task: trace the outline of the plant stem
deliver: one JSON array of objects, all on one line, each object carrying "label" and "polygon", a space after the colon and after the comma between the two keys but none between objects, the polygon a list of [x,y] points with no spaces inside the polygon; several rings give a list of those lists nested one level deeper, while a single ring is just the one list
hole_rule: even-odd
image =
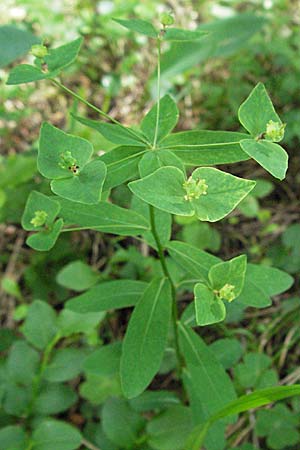
[{"label": "plant stem", "polygon": [[83,445],[89,449],[92,450],[102,450],[98,447],[96,446],[95,445],[84,438],[83,440],[82,438],[82,445]]},{"label": "plant stem", "polygon": [[153,143],[153,149],[155,149],[157,144],[158,134],[159,125],[160,111],[160,88],[161,68],[161,41],[159,37],[158,36],[157,43],[157,106],[156,121],[154,138]]},{"label": "plant stem", "polygon": [[49,361],[53,349],[60,338],[59,334],[57,334],[49,343],[45,349],[42,358],[38,373],[35,378],[33,384],[33,392],[32,397],[27,413],[27,417],[31,415],[34,404],[39,393],[42,380],[42,377],[45,370]]},{"label": "plant stem", "polygon": [[172,316],[173,322],[174,336],[175,348],[178,366],[178,373],[180,376],[182,365],[182,360],[179,347],[179,340],[177,324],[178,318],[178,312],[176,298],[176,290],[166,263],[166,261],[164,253],[164,249],[162,245],[156,228],[154,211],[154,207],[151,205],[149,205],[151,231],[157,246],[157,251],[162,268],[163,272],[165,276],[169,281],[171,285],[172,297],[173,302],[172,303]]},{"label": "plant stem", "polygon": [[[88,101],[86,100],[78,94],[67,87],[54,78],[49,78],[50,81],[58,87],[72,96],[99,114],[115,124],[120,126],[123,128],[125,128],[119,121],[115,119],[111,116]],[[141,141],[145,144],[150,145],[150,143],[140,135],[138,134],[134,131],[132,129],[126,128],[127,131],[140,141]]]}]

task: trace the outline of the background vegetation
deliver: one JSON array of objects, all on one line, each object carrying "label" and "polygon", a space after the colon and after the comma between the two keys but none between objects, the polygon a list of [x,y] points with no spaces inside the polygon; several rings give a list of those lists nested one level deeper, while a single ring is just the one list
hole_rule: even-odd
[{"label": "background vegetation", "polygon": [[[0,386],[0,436],[6,443],[8,426],[24,422],[28,404],[28,386],[32,388],[35,401],[29,404],[37,423],[49,416],[68,422],[84,432],[83,448],[109,450],[129,448],[170,450],[169,425],[183,428],[187,412],[178,409],[170,415],[161,415],[147,427],[150,443],[143,442],[146,419],[152,417],[151,398],[127,402],[122,399],[115,361],[105,364],[106,355],[100,352],[95,363],[95,346],[116,341],[124,335],[130,310],[99,315],[78,323],[67,317],[63,338],[48,345],[54,315],[60,313],[66,300],[102,281],[116,277],[148,281],[157,270],[157,262],[150,250],[136,240],[86,231],[63,235],[54,249],[46,253],[36,253],[25,245],[26,233],[21,229],[20,221],[28,194],[33,189],[48,193],[49,187],[36,170],[37,139],[41,122],[47,120],[57,127],[89,139],[98,154],[111,145],[92,130],[72,120],[69,111],[95,118],[91,112],[45,81],[21,86],[5,86],[8,71],[16,61],[20,61],[34,41],[34,35],[43,36],[56,46],[82,35],[85,40],[79,58],[62,76],[66,84],[125,124],[136,124],[155,99],[155,50],[146,39],[133,33],[129,41],[127,31],[111,21],[112,17],[141,17],[151,20],[167,7],[173,9],[177,25],[188,29],[208,23],[216,37],[216,44],[204,49],[200,44],[166,53],[162,67],[163,91],[171,93],[178,102],[181,113],[177,131],[194,128],[241,131],[237,117],[238,107],[259,80],[265,84],[282,120],[287,123],[285,146],[291,158],[286,182],[277,182],[253,161],[234,166],[232,172],[240,176],[259,179],[258,186],[236,211],[216,225],[178,219],[173,230],[173,236],[227,259],[246,252],[250,261],[274,266],[294,276],[294,285],[283,295],[273,297],[273,305],[266,309],[243,308],[232,305],[225,323],[202,329],[201,333],[232,377],[239,395],[264,387],[295,384],[300,378],[299,318],[300,228],[299,220],[300,160],[298,148],[300,137],[300,17],[299,2],[290,0],[238,1],[171,1],[166,4],[150,1],[27,1],[5,0],[0,6],[0,165],[0,269],[1,273]],[[227,428],[227,448],[254,449],[298,449],[300,440],[300,400],[296,397],[270,408],[241,415],[238,421]],[[174,355],[170,351],[150,389],[167,389],[168,396],[161,398],[157,413],[176,403],[180,394],[176,379],[173,375]],[[113,190],[112,197],[126,207],[130,201],[130,192],[124,186]],[[15,41],[14,54],[4,49],[9,30],[12,25]],[[30,320],[34,322],[35,335],[29,332]],[[27,32],[18,38],[15,28]],[[46,433],[41,424],[37,437]],[[63,435],[72,431],[61,429]],[[116,361],[119,350],[115,348]]]}]

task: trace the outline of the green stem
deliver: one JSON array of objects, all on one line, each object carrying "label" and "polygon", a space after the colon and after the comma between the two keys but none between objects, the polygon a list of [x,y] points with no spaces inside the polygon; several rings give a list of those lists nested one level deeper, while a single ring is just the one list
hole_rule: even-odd
[{"label": "green stem", "polygon": [[164,253],[164,249],[160,241],[155,222],[154,207],[151,205],[149,205],[151,231],[157,246],[157,251],[162,268],[163,272],[165,276],[169,281],[171,285],[172,295],[172,316],[173,322],[174,336],[175,348],[178,366],[178,371],[179,375],[181,374],[182,362],[179,345],[179,340],[177,324],[178,318],[178,313],[176,297],[176,290],[166,263],[166,261]]},{"label": "green stem", "polygon": [[42,358],[38,374],[36,376],[33,383],[33,391],[32,398],[27,412],[27,416],[28,418],[31,414],[34,406],[34,404],[39,393],[42,381],[43,374],[47,366],[52,352],[56,344],[59,340],[60,336],[57,334],[49,343],[45,349]]},{"label": "green stem", "polygon": [[[120,122],[91,103],[86,100],[78,94],[67,87],[54,78],[49,78],[50,81],[58,87],[72,96],[99,114],[115,124],[120,126],[123,128],[125,127]],[[143,137],[132,130],[133,129],[126,128],[129,133],[131,134],[140,141],[144,142],[146,145],[150,145],[150,144],[147,140],[143,139]]]},{"label": "green stem", "polygon": [[159,126],[160,110],[160,88],[161,68],[161,41],[159,37],[157,40],[157,108],[156,121],[154,138],[153,143],[153,149],[155,149],[157,144]]}]

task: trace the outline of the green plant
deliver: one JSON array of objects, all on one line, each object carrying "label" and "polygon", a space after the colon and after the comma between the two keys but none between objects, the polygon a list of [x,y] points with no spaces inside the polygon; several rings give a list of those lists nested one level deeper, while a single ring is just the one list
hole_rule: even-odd
[{"label": "green plant", "polygon": [[[237,380],[240,386],[266,388],[238,398],[233,384],[217,354],[191,327],[212,325],[224,321],[232,305],[263,307],[271,305],[271,297],[289,289],[293,278],[277,269],[248,263],[246,254],[225,261],[190,244],[171,239],[172,215],[215,223],[227,216],[255,188],[255,181],[240,178],[210,166],[235,163],[252,158],[277,179],[283,180],[287,169],[287,153],[278,143],[283,137],[285,127],[276,112],[263,84],[259,83],[239,108],[239,118],[247,133],[199,130],[173,133],[179,113],[175,102],[170,95],[160,96],[161,59],[164,41],[204,41],[208,38],[204,32],[178,29],[171,26],[172,19],[164,15],[161,30],[142,20],[116,20],[124,27],[149,37],[156,45],[158,58],[157,75],[157,102],[146,115],[138,128],[126,127],[58,81],[56,76],[76,58],[81,42],[81,38],[55,49],[34,45],[35,65],[23,64],[12,69],[7,84],[17,84],[47,79],[104,118],[109,122],[73,116],[79,122],[94,129],[116,146],[102,156],[93,158],[93,146],[85,139],[65,133],[47,122],[41,127],[37,165],[40,173],[49,181],[53,196],[34,191],[29,195],[22,219],[23,229],[32,232],[26,243],[36,250],[47,251],[53,248],[62,233],[87,229],[143,240],[158,256],[157,260],[150,255],[151,272],[148,279],[110,277],[98,283],[98,275],[78,262],[63,268],[58,277],[58,283],[83,293],[69,300],[59,314],[45,302],[34,301],[20,318],[25,319],[22,329],[24,339],[13,343],[2,369],[2,394],[5,413],[19,418],[25,425],[8,423],[0,432],[7,448],[71,450],[83,445],[93,448],[74,427],[48,417],[68,410],[77,400],[75,388],[66,383],[84,372],[87,379],[80,386],[80,395],[94,405],[103,405],[100,412],[101,427],[96,430],[93,423],[85,432],[103,448],[178,449],[198,449],[203,443],[208,450],[225,448],[224,428],[234,420],[236,414],[300,393],[300,386],[282,387],[265,387],[276,383],[268,358],[254,354],[236,367]],[[123,341],[117,340],[91,351],[90,347],[100,345],[97,326],[104,324],[106,312],[134,306]],[[180,398],[171,392],[146,390],[157,373],[171,372],[179,385]],[[127,183],[131,197],[131,208],[121,207],[109,201],[116,188]],[[77,335],[89,345],[84,350],[68,348],[69,339],[74,343]],[[259,368],[256,378],[249,383],[245,376],[254,359]],[[187,305],[181,300],[182,293],[193,290],[195,299]],[[132,262],[142,257],[129,250],[126,257]],[[82,280],[78,286],[78,270]],[[150,420],[142,413],[150,412]],[[238,362],[239,354],[232,362]]]}]

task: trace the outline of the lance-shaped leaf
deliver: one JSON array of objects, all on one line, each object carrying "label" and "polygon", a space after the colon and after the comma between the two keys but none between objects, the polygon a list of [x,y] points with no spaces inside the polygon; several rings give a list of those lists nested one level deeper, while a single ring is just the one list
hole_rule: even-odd
[{"label": "lance-shaped leaf", "polygon": [[170,282],[165,278],[156,278],[150,284],[136,306],[130,320],[123,343],[121,363],[121,381],[123,391],[126,397],[130,398],[135,397],[144,391],[158,371],[162,360],[165,349],[171,316],[172,300]]},{"label": "lance-shaped leaf", "polygon": [[127,181],[136,177],[138,173],[138,164],[140,160],[146,151],[145,147],[129,146],[121,146],[113,149],[109,151],[100,157],[100,160],[104,162],[107,168],[107,175],[104,183],[103,190],[106,191],[111,188],[115,187]]},{"label": "lance-shaped leaf", "polygon": [[138,133],[127,127],[117,124],[108,123],[101,121],[97,120],[93,120],[71,114],[75,119],[82,124],[94,129],[97,131],[109,141],[116,144],[122,145],[139,146],[144,145],[145,141],[143,136],[139,137]]},{"label": "lance-shaped leaf", "polygon": [[242,139],[246,139],[250,136],[244,133],[219,131],[201,130],[194,130],[192,131],[186,131],[172,134],[163,139],[160,145],[160,149],[169,149],[174,153],[187,165],[193,166],[200,165],[211,165],[233,163],[249,159],[249,157],[241,148],[239,143]]},{"label": "lance-shaped leaf", "polygon": [[190,375],[189,381],[193,391],[197,393],[198,411],[202,413],[196,418],[198,422],[206,419],[228,403],[236,398],[236,394],[232,383],[224,368],[204,342],[192,329],[185,326],[180,322],[178,323],[179,331],[179,339],[180,347],[185,359],[188,371]]},{"label": "lance-shaped leaf", "polygon": [[281,180],[285,178],[285,176],[288,166],[288,155],[286,151],[279,145],[275,143],[271,142],[267,140],[262,140],[246,139],[241,141],[241,146],[244,151],[252,158],[261,165],[261,166],[275,177]]},{"label": "lance-shaped leaf", "polygon": [[182,161],[172,152],[168,150],[161,150],[157,151],[148,151],[144,154],[139,163],[139,171],[142,178],[154,172],[161,167],[168,166],[178,167],[177,168],[184,172],[184,166]]},{"label": "lance-shaped leaf", "polygon": [[39,251],[47,251],[51,249],[55,244],[58,238],[64,223],[62,219],[58,219],[58,220],[49,226],[49,228],[32,235],[27,238],[26,243],[32,248]]},{"label": "lance-shaped leaf", "polygon": [[69,178],[53,180],[51,183],[51,190],[56,194],[66,199],[85,204],[94,204],[99,203],[106,174],[106,167],[104,163],[99,160],[88,162],[79,173],[73,175]]},{"label": "lance-shaped leaf", "polygon": [[226,316],[226,309],[223,301],[207,286],[202,283],[197,283],[194,289],[195,301],[195,305],[196,323],[200,326],[204,326],[216,323],[224,320]]},{"label": "lance-shaped leaf", "polygon": [[245,196],[252,190],[255,185],[255,181],[245,180],[213,168],[199,168],[195,170],[190,178],[186,182],[184,173],[176,167],[162,167],[153,173],[145,177],[140,180],[129,183],[129,187],[133,193],[146,202],[158,208],[174,214],[189,216],[196,214],[199,220],[214,222],[223,218],[230,213]]},{"label": "lance-shaped leaf", "polygon": [[68,134],[48,123],[44,123],[41,128],[39,143],[39,150],[37,163],[39,172],[45,177],[51,179],[72,178],[74,175],[69,167],[73,165],[78,165],[80,171],[86,165],[93,153],[93,147],[87,140]]},{"label": "lance-shaped leaf", "polygon": [[155,39],[158,37],[158,32],[151,23],[144,20],[138,19],[132,19],[128,20],[124,19],[113,19],[113,20],[131,31],[137,32],[139,33]]},{"label": "lance-shaped leaf", "polygon": [[242,291],[244,284],[245,277],[247,265],[247,259],[246,255],[241,255],[228,261],[222,262],[215,265],[210,269],[209,274],[209,278],[211,285],[213,289],[219,291],[226,285],[233,285],[232,294],[232,298],[228,301],[231,301],[237,297]]},{"label": "lance-shaped leaf", "polygon": [[43,69],[41,62],[38,58],[35,61],[35,66],[24,64],[14,67],[10,73],[7,84],[12,85],[31,82],[54,77],[63,69],[72,63],[76,58],[83,40],[82,38],[80,38],[57,48],[48,50],[48,54],[42,59],[45,64]]},{"label": "lance-shaped leaf", "polygon": [[259,82],[247,98],[242,104],[239,109],[238,114],[240,122],[245,128],[254,138],[266,132],[267,128],[267,124],[271,121],[281,124],[282,123],[274,108],[271,100],[263,84]]},{"label": "lance-shaped leaf", "polygon": [[79,313],[88,313],[118,309],[130,307],[135,305],[141,297],[144,292],[147,285],[145,282],[134,280],[114,280],[101,283],[93,287],[83,294],[73,298],[66,302],[66,306],[67,308]]},{"label": "lance-shaped leaf", "polygon": [[171,27],[173,28],[167,28],[163,35],[163,39],[169,41],[183,42],[199,40],[200,39],[207,35],[207,32],[202,31],[198,30],[188,30],[175,28]]},{"label": "lance-shaped leaf", "polygon": [[134,211],[129,210],[109,203],[103,202],[93,205],[85,205],[64,199],[60,198],[58,200],[61,206],[60,215],[68,225],[74,225],[85,228],[95,229],[99,231],[120,235],[137,235],[149,230],[149,225],[146,219]]},{"label": "lance-shaped leaf", "polygon": [[[173,130],[177,123],[179,116],[179,112],[175,102],[170,95],[165,95],[159,102],[159,109],[158,126],[157,141],[158,143],[164,138]],[[141,123],[141,129],[150,142],[153,143],[155,136],[155,131],[157,124],[157,117],[158,109],[157,111],[158,104],[156,103],[150,110],[143,119]]]}]

